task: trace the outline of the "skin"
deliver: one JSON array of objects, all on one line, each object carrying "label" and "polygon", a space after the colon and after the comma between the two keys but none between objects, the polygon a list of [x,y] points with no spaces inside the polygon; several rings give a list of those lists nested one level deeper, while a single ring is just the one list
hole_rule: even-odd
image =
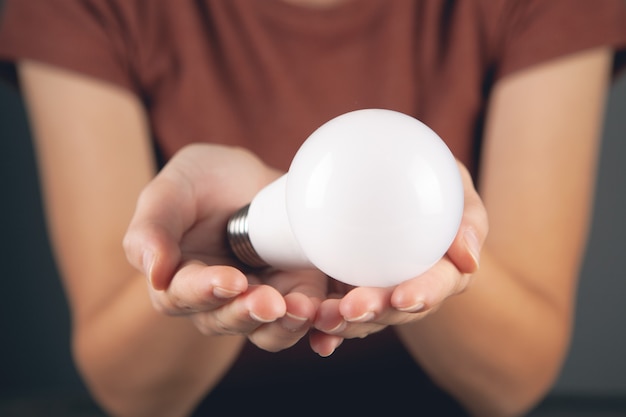
[{"label": "skin", "polygon": [[393,325],[413,356],[441,386],[450,391],[476,416],[509,416],[522,414],[542,396],[555,378],[565,354],[569,338],[576,279],[587,232],[600,127],[610,61],[610,51],[598,49],[546,63],[501,80],[491,96],[479,194],[463,166],[466,203],[461,229],[447,256],[424,275],[390,289],[354,288],[336,284],[317,272],[284,273],[276,270],[253,274],[239,269],[223,247],[225,219],[279,174],[246,150],[206,144],[184,147],[156,177],[145,113],[136,97],[116,86],[37,63],[24,61],[18,66],[33,127],[50,232],[72,312],[74,356],[94,396],[114,416],[184,416],[230,368],[246,338],[269,352],[285,349],[307,335],[313,350],[326,357],[346,338],[362,337]]},{"label": "skin", "polygon": [[[468,291],[443,303],[427,301],[422,316],[439,307],[438,313],[395,327],[400,336],[417,361],[445,388],[458,398],[477,416],[520,415],[548,390],[557,375],[567,350],[570,337],[577,277],[584,250],[591,210],[600,129],[611,58],[606,50],[595,50],[563,58],[519,73],[501,82],[492,94],[479,189],[489,216],[490,231],[482,249],[480,270],[475,273]],[[333,317],[327,322],[315,324],[326,332],[343,319],[348,322],[339,335],[362,336],[370,323],[397,324],[403,321],[394,312],[389,320],[388,304],[374,302],[378,289],[355,289],[341,300],[326,300],[320,308],[322,317]],[[457,270],[455,283],[453,266],[440,264],[432,270],[434,280],[420,279],[401,284],[391,295],[378,298],[397,308],[411,304],[426,294],[438,285],[449,287],[449,294],[457,293],[459,281],[464,289],[464,278]],[[376,313],[364,326],[349,318],[363,316],[367,310]],[[480,224],[480,218],[467,223]]]}]

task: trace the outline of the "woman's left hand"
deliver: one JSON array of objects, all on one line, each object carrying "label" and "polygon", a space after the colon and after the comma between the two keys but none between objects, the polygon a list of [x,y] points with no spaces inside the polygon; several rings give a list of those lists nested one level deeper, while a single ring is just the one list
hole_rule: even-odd
[{"label": "woman's left hand", "polygon": [[430,269],[419,276],[392,287],[385,288],[363,287],[354,287],[335,282],[331,285],[332,293],[319,307],[310,340],[312,349],[323,356],[328,356],[347,338],[362,338],[379,331],[390,325],[399,325],[419,320],[438,309],[446,299],[466,290],[472,281],[473,273],[479,268],[479,255],[487,234],[488,228],[487,214],[469,173],[462,164],[458,163],[462,175],[464,190],[464,209],[461,224],[454,240],[446,255]]}]

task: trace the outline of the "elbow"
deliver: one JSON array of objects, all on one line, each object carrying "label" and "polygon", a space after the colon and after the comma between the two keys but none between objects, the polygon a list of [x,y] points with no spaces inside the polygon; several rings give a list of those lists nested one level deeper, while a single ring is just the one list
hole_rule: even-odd
[{"label": "elbow", "polygon": [[184,372],[179,372],[179,367],[155,366],[153,361],[146,362],[144,352],[129,349],[126,343],[110,338],[103,338],[103,333],[109,336],[110,332],[100,332],[92,330],[95,326],[75,331],[72,343],[74,360],[83,380],[93,399],[109,417],[180,417],[189,415],[198,402],[206,392],[205,385],[198,383],[194,376]]},{"label": "elbow", "polygon": [[[115,347],[94,336],[93,332],[75,332],[72,343],[74,361],[81,376],[92,398],[107,415],[113,417],[137,417],[184,416],[188,410],[182,410],[180,405],[165,401],[156,401],[150,396],[159,390],[159,378],[143,375],[126,361],[120,361],[119,356],[115,351]],[[168,399],[165,394],[160,397]]]},{"label": "elbow", "polygon": [[72,341],[72,350],[74,361],[81,377],[94,401],[109,415],[113,417],[124,417],[134,415],[121,387],[124,387],[123,381],[115,381],[115,372],[107,370],[105,354],[96,344],[87,337],[79,334],[74,334]]},{"label": "elbow", "polygon": [[483,417],[518,417],[525,416],[542,401],[554,385],[560,373],[565,358],[568,351],[570,338],[568,332],[564,331],[560,334],[554,334],[548,340],[544,339],[527,345],[522,349],[518,350],[519,358],[516,364],[509,367],[509,371],[499,378],[494,378],[498,386],[490,392],[490,397],[483,402],[470,404],[469,410],[472,415]]},{"label": "elbow", "polygon": [[540,370],[536,370],[533,375],[526,378],[521,378],[514,384],[508,393],[504,393],[501,398],[497,399],[493,402],[493,407],[487,412],[482,412],[476,415],[482,417],[521,417],[527,415],[547,394],[553,385],[558,375],[557,367],[552,363],[546,363],[546,367]]}]

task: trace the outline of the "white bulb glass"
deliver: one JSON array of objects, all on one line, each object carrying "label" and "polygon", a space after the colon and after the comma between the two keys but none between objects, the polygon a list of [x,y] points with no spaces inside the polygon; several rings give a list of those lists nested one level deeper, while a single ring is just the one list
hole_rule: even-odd
[{"label": "white bulb glass", "polygon": [[247,233],[253,249],[265,263],[280,269],[317,268],[333,278],[351,285],[382,287],[392,286],[419,275],[431,267],[446,253],[458,230],[463,210],[463,189],[459,170],[452,153],[436,133],[417,119],[395,111],[379,109],[365,109],[343,114],[322,125],[305,141],[294,157],[288,173],[260,191],[252,201],[247,212]]}]

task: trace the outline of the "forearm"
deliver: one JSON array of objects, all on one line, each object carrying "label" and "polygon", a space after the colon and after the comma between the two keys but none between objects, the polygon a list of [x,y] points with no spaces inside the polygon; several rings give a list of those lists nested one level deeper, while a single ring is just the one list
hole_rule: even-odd
[{"label": "forearm", "polygon": [[535,403],[550,386],[559,370],[569,342],[570,324],[570,311],[565,311],[539,292],[521,284],[512,273],[501,266],[486,248],[481,257],[481,267],[471,287],[464,293],[450,299],[435,313],[422,320],[398,328],[398,332],[412,354],[437,383],[457,398],[474,414],[481,417],[519,415]]},{"label": "forearm", "polygon": [[568,348],[577,275],[587,238],[599,135],[612,53],[604,47],[561,58],[499,81],[490,98],[481,158],[480,190],[489,218],[489,234],[481,255],[481,267],[471,287],[464,293],[445,302],[440,310],[422,321],[399,329],[400,333],[415,357],[437,382],[453,394],[475,414],[483,417],[521,414],[544,394],[556,377]]},{"label": "forearm", "polygon": [[232,336],[209,337],[201,335],[187,317],[168,317],[156,312],[151,304],[147,294],[145,279],[137,276],[132,279],[114,300],[96,314],[82,320],[74,326],[74,353],[81,372],[97,401],[113,416],[182,416],[188,414],[194,406],[221,378],[236,358],[245,339]]}]

